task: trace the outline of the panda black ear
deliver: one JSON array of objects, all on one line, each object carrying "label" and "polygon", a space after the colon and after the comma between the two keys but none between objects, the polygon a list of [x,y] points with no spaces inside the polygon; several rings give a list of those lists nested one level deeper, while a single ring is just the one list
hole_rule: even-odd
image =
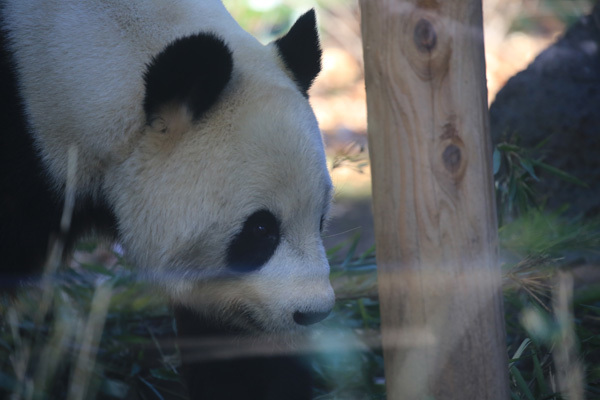
[{"label": "panda black ear", "polygon": [[152,59],[144,75],[145,86],[144,109],[149,123],[163,111],[165,107],[174,106],[185,106],[191,112],[193,120],[199,119],[217,100],[231,77],[233,63],[231,51],[221,39],[211,34],[202,33],[177,39]]},{"label": "panda black ear", "polygon": [[321,61],[322,51],[320,45],[316,24],[316,16],[313,8],[297,20],[288,33],[274,42],[277,47],[280,55],[286,66],[292,73],[302,93],[306,96],[309,88],[316,77],[321,70]]}]

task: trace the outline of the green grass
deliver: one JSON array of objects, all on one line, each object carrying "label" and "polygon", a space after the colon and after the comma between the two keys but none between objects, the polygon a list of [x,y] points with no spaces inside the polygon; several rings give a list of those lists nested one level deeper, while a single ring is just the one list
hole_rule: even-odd
[{"label": "green grass", "polygon": [[[93,261],[96,244],[85,244],[80,247],[85,260],[76,268],[50,268],[38,286],[21,289],[14,297],[3,297],[0,306],[0,399],[177,399],[185,397],[177,369],[179,362],[178,351],[167,343],[176,330],[165,299],[156,295],[156,291],[139,281],[133,271],[115,254],[111,263]],[[511,398],[527,400],[600,399],[600,282],[581,280],[574,286],[570,273],[590,260],[596,263],[587,274],[592,274],[600,268],[600,218],[576,219],[563,217],[559,212],[544,213],[530,184],[537,179],[535,162],[524,156],[517,146],[502,145],[495,152],[496,185],[503,224],[499,229],[500,257],[502,261],[508,364]],[[338,300],[332,315],[310,333],[317,353],[311,360],[315,379],[315,399],[385,399],[385,387],[374,249],[357,255],[358,235],[328,251],[331,267],[331,279]],[[364,168],[364,158],[343,156],[336,163],[356,163],[358,168]],[[572,179],[569,175],[559,173],[564,179]]]},{"label": "green grass", "polygon": [[[142,394],[178,392],[179,378],[175,368],[177,358],[176,349],[162,349],[157,338],[166,337],[173,334],[173,321],[165,301],[136,280],[135,275],[126,267],[118,265],[109,269],[100,264],[86,264],[78,268],[62,270],[51,276],[51,284],[37,288],[30,288],[20,291],[15,298],[4,298],[0,306],[0,314],[4,317],[0,322],[0,398],[31,399],[56,399],[131,398],[132,392]],[[39,307],[47,301],[48,307]]]},{"label": "green grass", "polygon": [[[13,297],[3,297],[0,307],[0,398],[15,399],[184,399],[184,392],[177,370],[179,363],[178,350],[167,343],[176,331],[166,300],[138,279],[132,270],[115,254],[109,264],[94,260],[95,243],[81,245],[82,262],[75,268],[50,269],[39,285],[21,290]],[[496,152],[496,185],[503,223],[499,230],[500,258],[502,263],[509,376],[511,399],[552,400],[571,398],[600,399],[600,282],[581,280],[574,285],[570,273],[592,259],[596,264],[588,269],[589,276],[600,268],[600,218],[586,219],[566,218],[559,212],[543,212],[530,185],[538,175],[517,147],[506,146]],[[336,292],[337,302],[332,315],[310,333],[317,353],[311,360],[315,378],[315,399],[385,399],[385,384],[374,248],[357,255],[358,235],[328,251],[331,267],[331,280]],[[343,156],[337,163],[358,163],[357,168],[363,168],[364,158]],[[519,207],[505,207],[509,200]],[[502,168],[502,157],[509,168]]]},{"label": "green grass", "polygon": [[[145,285],[139,282],[131,270],[120,262],[109,268],[94,262],[56,273],[46,292],[30,289],[21,292],[13,299],[4,299],[1,304],[0,339],[0,393],[6,398],[47,399],[60,398],[67,392],[71,399],[114,398],[184,398],[177,370],[178,358],[176,349],[165,347],[162,339],[174,334],[173,321],[165,302]],[[559,272],[571,268],[564,263],[577,255],[595,254],[600,234],[598,221],[567,220],[558,215],[531,211],[499,229],[503,256],[504,288],[511,395],[513,399],[561,399],[557,367],[557,352],[569,337],[576,359],[566,367],[581,371],[580,386],[587,399],[600,398],[600,284],[584,284],[576,287],[563,310],[551,300],[556,297]],[[331,277],[339,299],[331,316],[312,333],[319,350],[312,363],[316,378],[315,395],[316,399],[385,399],[384,369],[380,341],[380,319],[376,288],[376,270],[372,250],[363,254],[354,254],[356,236],[343,254],[333,248],[329,253],[332,263]],[[47,310],[40,305],[49,298]]]}]

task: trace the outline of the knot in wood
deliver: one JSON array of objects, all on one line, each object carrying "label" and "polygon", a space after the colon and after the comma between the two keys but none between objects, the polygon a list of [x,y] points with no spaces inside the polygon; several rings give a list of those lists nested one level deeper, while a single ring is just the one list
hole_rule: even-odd
[{"label": "knot in wood", "polygon": [[415,25],[413,35],[413,39],[417,48],[420,52],[429,53],[436,47],[437,43],[437,35],[434,27],[432,23],[428,20],[422,17]]},{"label": "knot in wood", "polygon": [[421,80],[426,81],[443,78],[448,75],[450,57],[452,53],[452,36],[449,32],[444,18],[434,9],[415,8],[412,12],[404,16],[401,22],[402,31],[400,45],[402,50],[412,69]]},{"label": "knot in wood", "polygon": [[459,171],[461,164],[461,159],[462,157],[460,148],[454,144],[449,144],[445,149],[442,154],[442,159],[445,167],[449,172],[453,174]]},{"label": "knot in wood", "polygon": [[468,161],[468,151],[459,133],[460,122],[455,115],[449,115],[447,121],[441,127],[441,132],[435,145],[434,156],[435,157],[434,164],[435,166],[434,171],[439,183],[446,189],[448,193],[453,193],[457,186],[462,180],[466,172]]}]

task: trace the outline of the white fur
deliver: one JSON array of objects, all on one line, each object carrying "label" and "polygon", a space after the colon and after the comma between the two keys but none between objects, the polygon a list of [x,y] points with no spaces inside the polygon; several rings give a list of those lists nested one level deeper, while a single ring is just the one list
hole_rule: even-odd
[{"label": "white fur", "polygon": [[[331,184],[326,167],[321,137],[313,111],[285,71],[273,45],[264,46],[240,28],[218,0],[15,0],[6,2],[4,23],[10,33],[28,119],[50,176],[58,189],[66,180],[68,146],[75,144],[79,150],[77,195],[104,193],[118,217],[120,238],[132,262],[165,287],[172,299],[202,312],[219,311],[243,325],[243,317],[234,313],[239,307],[250,311],[265,329],[290,329],[293,311],[325,311],[333,306],[333,293],[328,280],[329,269],[318,231],[321,215],[327,211]],[[215,106],[196,124],[184,108],[166,104],[161,119],[146,127],[142,104],[144,94],[143,73],[147,62],[175,38],[203,31],[217,33],[233,51],[234,68],[232,78]],[[225,246],[250,213],[265,207],[282,218],[282,240],[272,259],[261,269],[240,280],[212,280],[224,271]]]}]

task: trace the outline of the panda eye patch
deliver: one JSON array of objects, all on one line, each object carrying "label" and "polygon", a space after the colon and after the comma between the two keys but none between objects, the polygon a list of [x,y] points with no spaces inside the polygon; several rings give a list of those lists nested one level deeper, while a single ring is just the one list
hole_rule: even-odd
[{"label": "panda eye patch", "polygon": [[280,241],[280,224],[277,218],[269,211],[264,209],[255,212],[247,217],[241,229],[231,240],[227,250],[227,264],[229,268],[237,272],[250,272],[258,269],[268,262],[274,253]]}]

